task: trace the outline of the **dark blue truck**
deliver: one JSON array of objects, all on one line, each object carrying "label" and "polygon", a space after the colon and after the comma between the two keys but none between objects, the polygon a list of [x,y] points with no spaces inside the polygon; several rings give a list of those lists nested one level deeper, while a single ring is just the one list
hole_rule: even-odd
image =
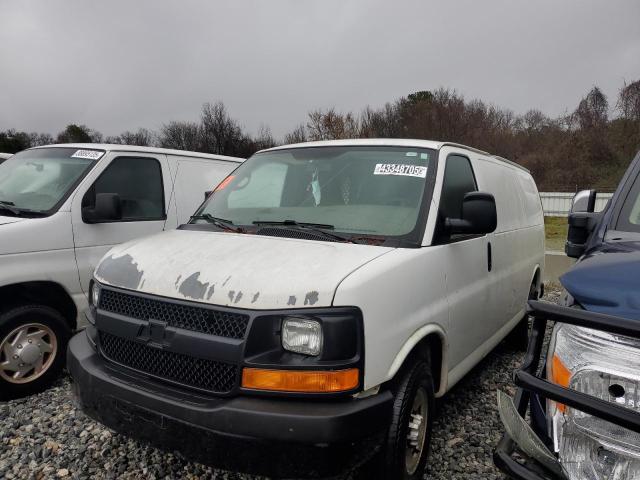
[{"label": "dark blue truck", "polygon": [[[569,220],[569,232],[565,250],[568,256],[578,258],[577,262],[560,280],[567,294],[562,306],[534,300],[529,302],[529,314],[533,321],[526,355],[522,366],[513,374],[517,388],[515,398],[498,391],[498,405],[505,432],[494,453],[494,463],[511,478],[531,480],[550,479],[586,480],[597,479],[623,480],[640,478],[640,151],[629,167],[612,198],[602,212],[594,213],[596,191],[580,191],[574,198]],[[546,347],[545,334],[549,322],[554,322],[551,337]]]}]

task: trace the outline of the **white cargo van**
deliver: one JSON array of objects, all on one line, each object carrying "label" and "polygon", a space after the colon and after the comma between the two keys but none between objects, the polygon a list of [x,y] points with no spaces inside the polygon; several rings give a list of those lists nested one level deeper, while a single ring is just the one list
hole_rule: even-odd
[{"label": "white cargo van", "polygon": [[186,226],[113,248],[98,265],[92,287],[89,327],[70,341],[68,363],[83,410],[112,428],[209,463],[231,469],[289,478],[329,476],[358,464],[378,450],[384,463],[370,478],[421,479],[424,473],[434,398],[443,395],[513,330],[520,344],[526,343],[525,303],[540,292],[544,257],[543,211],[535,183],[527,170],[506,160],[462,145],[418,140],[348,140],[284,146],[257,153],[224,181]]},{"label": "white cargo van", "polygon": [[68,144],[34,148],[14,155],[0,164],[0,399],[35,392],[45,387],[64,366],[64,353],[72,331],[81,326],[81,312],[86,309],[89,283],[97,261],[114,245],[143,236],[174,228],[187,221],[209,191],[241,163],[241,159],[190,152],[133,146],[90,144]]}]

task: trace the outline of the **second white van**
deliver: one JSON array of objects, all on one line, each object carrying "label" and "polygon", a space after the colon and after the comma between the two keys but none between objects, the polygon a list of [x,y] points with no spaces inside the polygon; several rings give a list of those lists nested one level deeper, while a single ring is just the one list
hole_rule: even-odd
[{"label": "second white van", "polygon": [[90,326],[71,340],[67,357],[80,405],[88,414],[116,430],[214,465],[281,478],[326,477],[356,466],[378,451],[383,464],[368,478],[423,479],[435,398],[442,396],[509,333],[516,344],[527,344],[526,303],[540,294],[544,257],[543,211],[535,183],[527,170],[504,159],[462,145],[418,140],[379,139],[323,142],[284,146],[257,153],[226,178],[186,226],[112,249],[98,265],[91,289]]},{"label": "second white van", "polygon": [[95,144],[63,144],[29,149],[10,157],[0,165],[0,400],[35,392],[45,388],[63,367],[67,342],[74,330],[83,325],[89,285],[94,268],[102,256],[114,245],[147,235],[175,228],[186,221],[214,187],[243,161],[237,158],[147,147]]}]

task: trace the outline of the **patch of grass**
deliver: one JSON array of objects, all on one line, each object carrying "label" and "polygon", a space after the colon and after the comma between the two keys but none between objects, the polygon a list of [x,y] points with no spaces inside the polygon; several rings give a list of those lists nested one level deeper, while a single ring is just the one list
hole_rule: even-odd
[{"label": "patch of grass", "polygon": [[552,217],[544,216],[546,239],[546,249],[551,250],[564,251],[564,248],[567,236],[568,226],[566,217]]}]

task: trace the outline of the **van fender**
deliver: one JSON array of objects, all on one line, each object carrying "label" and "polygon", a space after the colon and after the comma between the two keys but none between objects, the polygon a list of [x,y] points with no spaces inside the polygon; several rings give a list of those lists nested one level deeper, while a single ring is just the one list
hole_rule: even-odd
[{"label": "van fender", "polygon": [[399,351],[391,365],[387,374],[387,379],[393,378],[403,365],[406,359],[416,346],[430,334],[437,334],[441,342],[442,348],[441,368],[440,377],[440,382],[435,393],[435,397],[441,397],[446,393],[448,380],[448,369],[447,362],[449,345],[445,331],[439,324],[433,323],[421,327],[417,330],[408,338]]}]

